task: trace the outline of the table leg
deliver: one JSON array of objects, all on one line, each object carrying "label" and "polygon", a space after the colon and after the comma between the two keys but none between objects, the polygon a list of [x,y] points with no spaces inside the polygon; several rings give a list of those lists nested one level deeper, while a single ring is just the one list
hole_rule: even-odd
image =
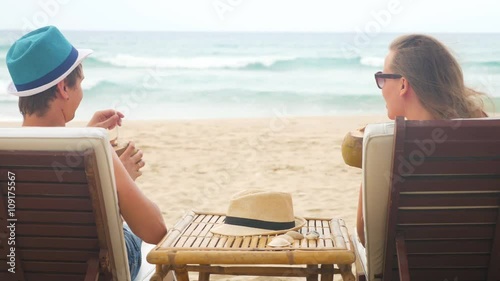
[{"label": "table leg", "polygon": [[162,278],[160,274],[158,273],[154,273],[150,279],[150,281],[162,281]]},{"label": "table leg", "polygon": [[150,279],[150,281],[162,281],[165,275],[162,269],[162,265],[156,265],[156,269],[155,272]]},{"label": "table leg", "polygon": [[333,281],[334,273],[334,268],[332,264],[324,264],[322,265],[321,266],[321,281]]},{"label": "table leg", "polygon": [[342,280],[347,281],[355,281],[355,278],[352,272],[351,266],[350,264],[348,265],[338,265],[341,273],[342,279]]},{"label": "table leg", "polygon": [[209,281],[210,279],[210,273],[204,273],[200,272],[199,275],[199,281]]},{"label": "table leg", "polygon": [[[199,280],[197,281],[209,281],[210,279],[210,273],[208,272],[204,272],[200,271],[199,274]],[[205,264],[203,265],[199,265],[201,266],[205,266],[209,267],[210,265]]]},{"label": "table leg", "polygon": [[186,266],[178,266],[174,267],[175,274],[177,279],[177,281],[189,281],[189,277],[188,272],[186,268]]},{"label": "table leg", "polygon": [[[310,274],[306,277],[306,281],[318,281],[318,274],[316,273],[312,273],[314,274]],[[315,272],[315,271],[318,267],[318,265],[307,265],[307,269],[313,269],[310,271],[314,272]]]}]

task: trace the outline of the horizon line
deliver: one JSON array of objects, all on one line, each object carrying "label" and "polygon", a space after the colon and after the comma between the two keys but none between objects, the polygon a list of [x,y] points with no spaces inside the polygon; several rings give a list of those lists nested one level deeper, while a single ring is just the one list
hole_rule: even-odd
[{"label": "horizon line", "polygon": [[[285,30],[267,31],[257,30],[253,31],[249,30],[179,30],[131,30],[109,29],[86,29],[88,30],[80,29],[60,29],[63,31],[92,32],[131,32],[166,33],[294,33],[333,34],[351,34],[355,33],[366,34],[406,34],[410,33],[421,34],[500,34],[500,31],[469,31],[465,32],[461,31],[394,31],[389,32],[385,31],[377,32],[364,32],[360,33],[359,31],[297,31]],[[26,32],[22,29],[6,29],[0,28],[0,32]]]}]

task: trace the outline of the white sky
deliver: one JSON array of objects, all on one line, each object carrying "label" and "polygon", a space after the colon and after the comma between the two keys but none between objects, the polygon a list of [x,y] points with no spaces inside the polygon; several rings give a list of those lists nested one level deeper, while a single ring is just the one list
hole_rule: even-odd
[{"label": "white sky", "polygon": [[8,0],[0,2],[0,29],[11,29],[24,30],[51,24],[65,30],[123,30],[136,31],[140,30],[195,31],[300,31],[327,32],[354,32],[372,29],[377,32],[500,32],[500,1],[490,0],[463,1],[457,0],[295,0],[125,0],[24,0],[18,1]]}]

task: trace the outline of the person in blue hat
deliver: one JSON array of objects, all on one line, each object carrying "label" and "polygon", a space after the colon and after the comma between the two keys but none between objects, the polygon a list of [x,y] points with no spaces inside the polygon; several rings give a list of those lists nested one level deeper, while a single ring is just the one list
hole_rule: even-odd
[{"label": "person in blue hat", "polygon": [[[7,92],[19,97],[19,108],[23,118],[23,126],[63,126],[74,118],[75,113],[83,97],[81,86],[77,81],[84,79],[81,63],[93,51],[88,49],[75,49],[55,27],[49,26],[34,31],[17,40],[10,49],[7,55],[7,65],[13,81],[9,84]],[[140,170],[146,164],[142,159],[143,153],[131,142],[120,158],[131,176],[134,180],[142,174]],[[97,111],[87,126],[101,127],[109,129],[113,129],[116,125],[120,126],[123,114],[113,110]],[[70,92],[75,94],[70,97]]]},{"label": "person in blue hat", "polygon": [[[74,118],[77,109],[83,97],[81,85],[84,75],[81,63],[87,56],[91,54],[92,50],[74,48],[57,28],[53,26],[48,26],[33,31],[18,39],[9,49],[6,59],[7,66],[13,82],[8,85],[8,93],[19,96],[19,108],[23,118],[23,126],[63,126]],[[129,172],[123,163],[132,163],[137,166],[130,167],[136,171],[143,167],[142,152],[138,152],[127,161],[123,161],[114,152],[112,154],[120,212],[127,224],[123,226],[132,280],[137,274],[141,264],[141,239],[147,243],[156,244],[163,238],[167,231],[159,208],[143,194],[134,182],[134,173]],[[88,124],[91,127],[101,127],[110,129],[121,125],[121,120],[124,116],[119,112],[111,109],[96,112]],[[131,156],[134,148],[132,144],[122,155]]]}]

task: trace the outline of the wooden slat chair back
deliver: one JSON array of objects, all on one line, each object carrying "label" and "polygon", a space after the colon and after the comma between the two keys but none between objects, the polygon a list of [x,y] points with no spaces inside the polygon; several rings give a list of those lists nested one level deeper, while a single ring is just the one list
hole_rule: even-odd
[{"label": "wooden slat chair back", "polygon": [[[0,134],[0,233],[1,237],[0,280],[130,280],[119,213],[107,139],[104,131],[97,129],[49,128],[18,128],[14,129],[1,129]],[[9,266],[10,258],[12,252],[15,256],[14,263]],[[6,228],[10,224],[15,225],[15,229]]]},{"label": "wooden slat chair back", "polygon": [[391,186],[387,219],[387,227],[382,280],[458,280],[483,280],[496,281],[500,279],[500,120],[490,119],[468,119],[441,121],[406,121],[402,118],[397,118],[395,128],[394,153],[392,168]]}]

